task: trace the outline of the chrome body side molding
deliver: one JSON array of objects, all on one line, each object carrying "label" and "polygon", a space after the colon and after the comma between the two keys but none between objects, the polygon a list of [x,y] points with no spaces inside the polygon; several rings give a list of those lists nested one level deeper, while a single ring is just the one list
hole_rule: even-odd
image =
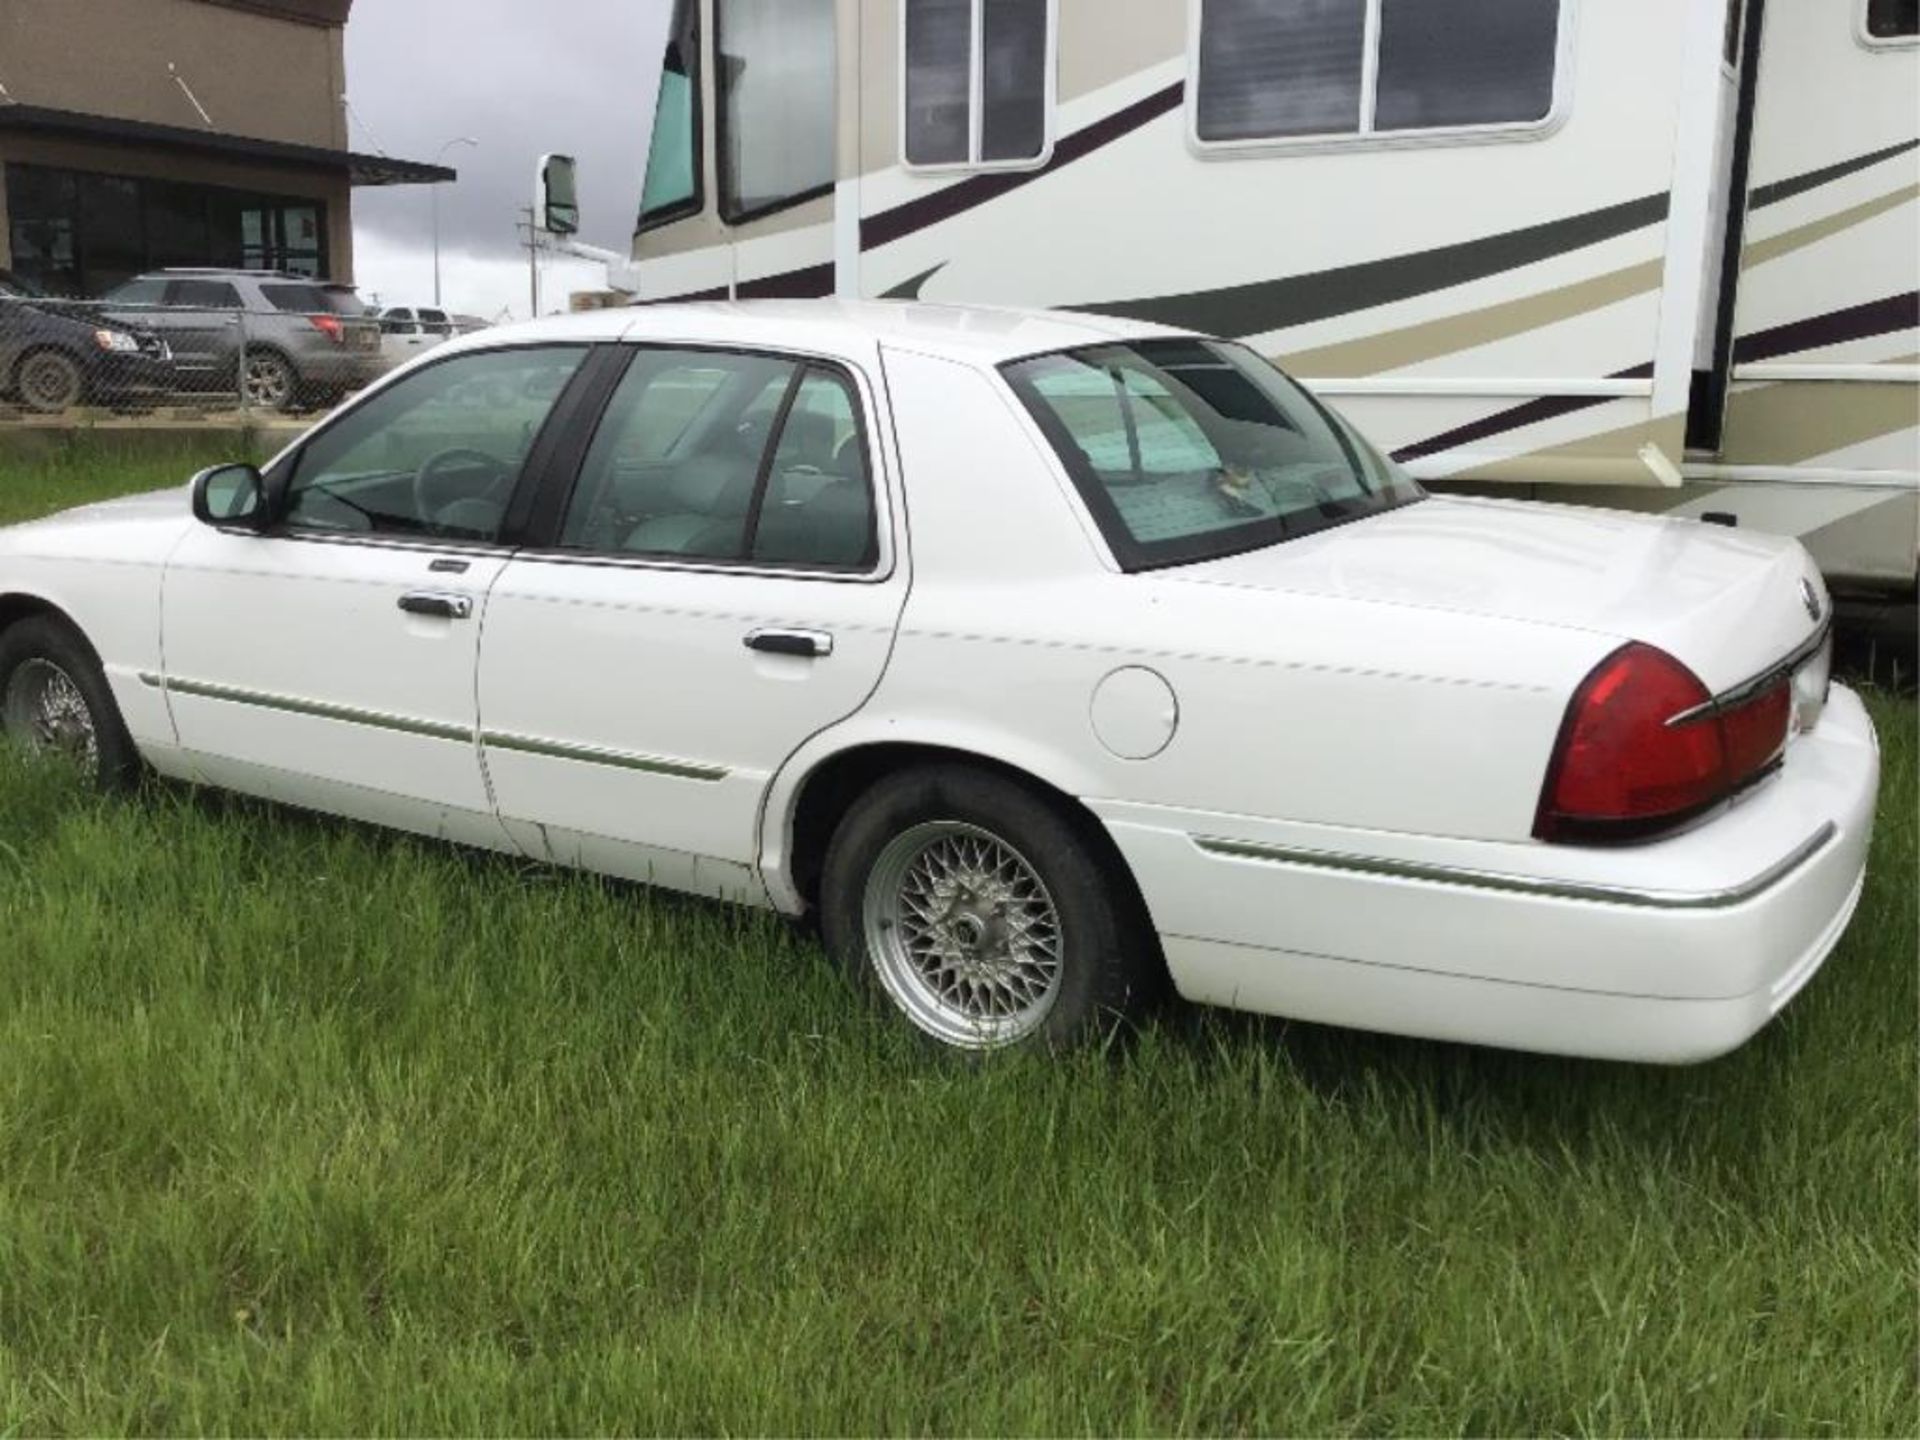
[{"label": "chrome body side molding", "polygon": [[1839,831],[1830,820],[1775,864],[1737,885],[1710,892],[1680,892],[1498,872],[1211,837],[1191,837],[1201,851],[1221,857],[1565,900],[1665,910],[1713,910],[1734,907],[1770,889],[1828,845]]}]

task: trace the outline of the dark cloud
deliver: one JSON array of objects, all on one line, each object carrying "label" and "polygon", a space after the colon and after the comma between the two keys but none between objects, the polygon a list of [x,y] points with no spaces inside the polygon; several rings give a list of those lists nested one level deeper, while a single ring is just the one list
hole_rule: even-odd
[{"label": "dark cloud", "polygon": [[[517,210],[530,202],[537,158],[547,150],[575,154],[580,160],[584,240],[625,253],[640,191],[659,60],[665,40],[669,0],[357,0],[346,34],[348,93],[356,119],[349,120],[354,148],[431,162],[447,140],[472,135],[480,146],[453,148],[446,161],[460,171],[459,183],[441,187],[441,238],[444,251],[496,258],[517,255]],[[362,189],[355,196],[355,227],[390,245],[427,247],[430,242],[430,198],[424,188]]]}]

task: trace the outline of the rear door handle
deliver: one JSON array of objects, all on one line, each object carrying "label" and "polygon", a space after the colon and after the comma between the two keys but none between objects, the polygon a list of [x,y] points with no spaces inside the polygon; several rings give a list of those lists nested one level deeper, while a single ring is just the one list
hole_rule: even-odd
[{"label": "rear door handle", "polygon": [[455,620],[466,620],[471,617],[473,605],[471,597],[465,595],[435,592],[414,592],[403,595],[398,602],[399,608],[406,613]]},{"label": "rear door handle", "polygon": [[789,655],[807,658],[823,658],[832,654],[834,641],[830,633],[812,630],[784,629],[755,629],[744,638],[746,648],[765,653]]}]

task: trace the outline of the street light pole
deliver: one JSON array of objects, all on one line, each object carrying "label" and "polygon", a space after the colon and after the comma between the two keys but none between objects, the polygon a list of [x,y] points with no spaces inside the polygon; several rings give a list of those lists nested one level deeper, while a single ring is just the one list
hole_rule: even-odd
[{"label": "street light pole", "polygon": [[[441,182],[435,181],[430,187],[432,210],[433,274],[433,293],[435,309],[442,308],[440,248],[439,205],[438,196]],[[435,165],[440,164],[450,150],[458,146],[478,147],[479,141],[472,137],[456,137],[442,146],[435,159]]]}]

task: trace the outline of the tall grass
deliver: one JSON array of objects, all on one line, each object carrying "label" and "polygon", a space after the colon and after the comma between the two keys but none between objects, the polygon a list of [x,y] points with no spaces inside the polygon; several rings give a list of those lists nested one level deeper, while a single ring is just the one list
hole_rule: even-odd
[{"label": "tall grass", "polygon": [[61,772],[0,750],[0,1431],[545,1432],[608,1431],[1913,1434],[1916,1410],[1917,729],[1912,701],[1872,696],[1887,771],[1868,891],[1843,947],[1781,1021],[1729,1059],[1685,1071],[1584,1064],[1177,1010],[1109,1053],[964,1065],[937,1062],[859,1000],[811,943],[767,919],[158,784],[128,803],[92,798]]}]

